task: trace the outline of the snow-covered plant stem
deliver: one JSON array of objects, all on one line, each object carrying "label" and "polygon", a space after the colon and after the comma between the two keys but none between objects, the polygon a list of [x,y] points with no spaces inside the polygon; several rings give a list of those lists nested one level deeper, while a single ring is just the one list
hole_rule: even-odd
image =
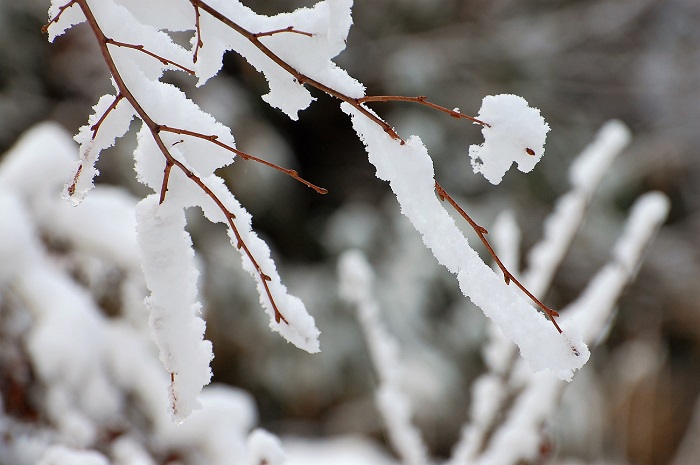
[{"label": "snow-covered plant stem", "polygon": [[380,315],[380,307],[373,294],[372,284],[374,280],[373,271],[362,252],[350,249],[341,256],[338,264],[339,282],[339,292],[342,298],[356,309],[358,317],[379,383],[376,393],[376,403],[385,425],[390,440],[396,452],[401,458],[404,465],[428,465],[427,449],[420,432],[411,421],[412,407],[409,399],[402,388],[402,377],[405,367],[401,360],[399,343],[383,324]]}]

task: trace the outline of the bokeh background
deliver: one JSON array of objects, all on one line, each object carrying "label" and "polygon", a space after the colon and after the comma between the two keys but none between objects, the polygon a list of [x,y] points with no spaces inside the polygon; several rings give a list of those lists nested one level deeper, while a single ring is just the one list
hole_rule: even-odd
[{"label": "bokeh background", "polygon": [[[472,173],[466,148],[481,141],[478,127],[412,104],[384,103],[373,107],[403,134],[420,134],[434,159],[438,180],[487,228],[504,209],[513,211],[523,231],[523,255],[542,233],[542,221],[568,187],[567,168],[606,120],[619,118],[631,128],[634,140],[612,168],[582,230],[544,301],[559,308],[577,296],[597,269],[603,265],[633,198],[648,190],[662,190],[673,201],[669,220],[659,233],[634,284],[626,292],[608,336],[569,390],[585,394],[564,399],[561,418],[553,421],[551,436],[560,453],[583,460],[641,464],[696,463],[700,454],[700,308],[700,1],[680,0],[357,0],[347,48],[336,62],[368,87],[368,95],[425,95],[434,102],[475,115],[485,94],[517,93],[539,108],[551,127],[546,155],[531,175],[512,172],[496,187]],[[294,122],[259,99],[266,91],[265,79],[235,54],[228,54],[221,75],[200,89],[186,76],[174,73],[166,78],[186,89],[200,106],[231,127],[240,149],[299,171],[303,177],[330,190],[324,197],[267,168],[241,161],[220,173],[253,216],[255,229],[269,241],[288,288],[304,299],[322,332],[322,354],[313,356],[301,353],[270,333],[251,280],[244,274],[224,232],[193,214],[189,227],[203,263],[201,286],[216,358],[213,363],[215,380],[243,388],[255,395],[263,426],[276,433],[321,437],[357,432],[385,440],[373,402],[375,380],[359,326],[337,295],[336,260],[341,252],[354,246],[365,251],[376,270],[376,284],[388,326],[400,340],[415,383],[409,387],[419,422],[435,456],[447,456],[467,418],[470,382],[484,369],[479,349],[486,338],[482,313],[463,299],[452,276],[437,265],[400,212],[386,184],[378,180],[346,117],[332,98],[323,95]],[[111,90],[106,70],[84,26],[49,44],[39,30],[46,20],[47,0],[0,1],[0,154],[6,151],[24,130],[41,121],[56,121],[73,133],[85,122],[99,96]],[[138,196],[146,192],[133,178],[131,151],[135,144],[133,132],[101,157],[99,182],[123,186]],[[249,0],[242,2],[260,13],[272,14],[314,4],[309,0]]]}]

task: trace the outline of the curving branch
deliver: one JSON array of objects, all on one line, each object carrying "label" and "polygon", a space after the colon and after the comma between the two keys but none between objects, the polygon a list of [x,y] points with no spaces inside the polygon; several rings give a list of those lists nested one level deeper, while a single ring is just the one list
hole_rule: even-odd
[{"label": "curving branch", "polygon": [[[190,0],[197,14],[195,24],[197,37],[201,39],[201,30],[199,22],[200,9],[206,12],[246,38],[265,55],[290,74],[301,84],[307,84],[352,106],[365,116],[378,125],[391,137],[403,144],[404,140],[400,136],[390,125],[364,106],[366,103],[375,102],[402,101],[421,104],[459,119],[466,119],[486,127],[492,127],[488,123],[463,113],[429,102],[425,96],[412,97],[396,96],[367,96],[359,98],[352,98],[298,71],[260,41],[261,34],[249,31],[202,0]],[[440,199],[445,200],[465,219],[474,230],[503,273],[507,284],[513,282],[538,307],[543,311],[559,333],[563,333],[555,318],[559,316],[557,311],[546,306],[508,271],[486,238],[486,229],[477,224],[436,181],[435,188]],[[286,32],[288,28],[272,32]],[[532,149],[526,149],[527,153],[532,155]],[[198,47],[202,41],[198,39]]]},{"label": "curving branch", "polygon": [[[86,0],[72,0],[67,5],[59,10],[59,16],[67,7],[77,4],[82,11],[99,45],[102,56],[119,92],[118,96],[113,103],[93,127],[94,135],[99,130],[100,126],[110,112],[114,109],[121,99],[126,99],[149,130],[154,141],[165,159],[165,164],[159,202],[162,204],[165,200],[171,171],[174,165],[180,170],[206,194],[214,202],[224,215],[237,240],[237,248],[242,249],[244,253],[252,263],[261,281],[274,312],[276,323],[289,323],[277,306],[268,283],[271,279],[262,269],[254,256],[243,240],[234,222],[235,216],[224,204],[222,200],[204,183],[200,177],[172,155],[160,135],[161,131],[168,127],[156,123],[146,111],[125,83],[109,50],[110,39],[106,37],[101,29]],[[54,17],[48,24],[58,21],[58,17]],[[81,169],[76,173],[75,180],[79,176]]]},{"label": "curving branch", "polygon": [[[159,203],[165,201],[171,169],[176,166],[214,201],[224,214],[238,241],[238,249],[242,248],[257,270],[275,313],[275,318],[278,323],[286,320],[279,311],[267,284],[269,278],[260,268],[249,249],[245,246],[233,221],[235,217],[197,175],[171,154],[160,136],[160,132],[168,132],[206,140],[247,160],[255,161],[282,172],[323,195],[328,191],[301,178],[295,170],[287,169],[244,152],[222,142],[215,136],[156,123],[142,107],[125,84],[110,54],[108,45],[131,48],[155,58],[165,65],[173,65],[193,75],[191,70],[168,59],[149,51],[142,46],[120,42],[105,36],[85,0],[72,0],[58,10],[57,14],[43,29],[58,21],[62,13],[68,8],[76,4],[81,8],[100,46],[102,55],[119,91],[115,100],[92,128],[94,138],[108,115],[122,99],[126,99],[148,128],[155,142],[165,159],[165,165]],[[310,33],[298,30],[292,27],[257,33],[249,31],[202,0],[190,0],[195,12],[195,28],[196,42],[193,54],[193,62],[197,61],[199,51],[204,45],[201,28],[201,11],[205,12],[243,36],[264,54],[301,84],[307,84],[350,105],[380,127],[392,138],[403,144],[403,140],[394,128],[366,107],[366,103],[397,101],[416,103],[447,114],[458,119],[465,119],[489,128],[488,123],[454,109],[450,109],[428,101],[426,96],[411,97],[403,96],[369,96],[354,98],[336,90],[298,71],[263,43],[260,38],[283,33],[294,33],[312,37]],[[434,189],[441,200],[446,200],[467,222],[473,229],[503,273],[507,285],[512,282],[545,313],[559,333],[563,332],[555,320],[559,313],[545,305],[521,283],[504,265],[486,238],[487,231],[473,220],[444,189],[437,181]],[[80,173],[80,167],[75,175],[73,190]]]}]

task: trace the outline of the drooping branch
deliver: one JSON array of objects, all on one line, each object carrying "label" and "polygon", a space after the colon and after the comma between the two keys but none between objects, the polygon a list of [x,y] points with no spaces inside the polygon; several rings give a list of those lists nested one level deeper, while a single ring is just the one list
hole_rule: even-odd
[{"label": "drooping branch", "polygon": [[[165,200],[171,167],[176,166],[189,178],[193,180],[219,207],[225,215],[239,242],[238,249],[242,248],[254,265],[266,290],[275,311],[276,321],[286,321],[278,310],[266,283],[269,278],[262,271],[248,249],[242,241],[233,221],[234,216],[200,178],[179,161],[173,157],[159,135],[161,131],[170,132],[206,140],[220,147],[235,153],[247,160],[252,160],[281,171],[320,193],[327,193],[325,189],[318,187],[299,177],[296,171],[283,168],[234,148],[219,141],[216,136],[158,124],[151,119],[124,83],[110,54],[108,45],[131,48],[147,54],[167,65],[174,65],[192,74],[192,71],[167,59],[146,50],[143,46],[119,42],[106,37],[101,30],[90,10],[86,0],[72,0],[60,8],[57,16],[51,20],[45,28],[57,20],[64,10],[77,3],[83,11],[100,45],[103,57],[116,83],[119,93],[114,102],[93,127],[93,138],[106,117],[116,106],[122,98],[126,98],[149,129],[157,146],[166,159],[166,165],[160,195],[161,203]],[[466,119],[490,128],[489,124],[476,118],[431,102],[424,96],[413,97],[395,96],[367,96],[359,98],[353,98],[326,85],[298,71],[278,55],[261,42],[259,38],[281,33],[295,33],[309,36],[313,34],[297,30],[292,26],[271,31],[254,33],[244,28],[202,0],[190,0],[195,12],[195,33],[197,38],[193,59],[196,63],[198,50],[203,46],[200,17],[204,11],[246,38],[265,55],[290,74],[301,84],[307,84],[352,106],[380,127],[394,139],[404,143],[403,139],[390,125],[364,106],[366,103],[375,102],[402,101],[421,104],[459,119]],[[514,282],[548,317],[561,334],[561,329],[554,319],[559,314],[545,305],[536,297],[509,272],[488,242],[485,236],[487,231],[475,222],[471,218],[436,181],[436,190],[440,198],[447,201],[471,226],[503,272],[506,283]]]},{"label": "drooping branch", "polygon": [[[279,66],[290,74],[301,84],[308,84],[321,91],[351,105],[368,118],[380,126],[388,134],[394,139],[404,142],[398,134],[391,126],[365,107],[355,99],[344,94],[298,71],[278,55],[276,54],[263,43],[258,35],[244,28],[202,0],[190,0],[197,13],[201,9],[246,38],[257,48],[264,54]],[[201,37],[201,27],[198,21],[196,21],[197,37]]]},{"label": "drooping branch", "polygon": [[78,0],[71,0],[64,5],[60,7],[58,13],[47,23],[41,28],[42,33],[46,33],[51,25],[58,22],[65,11],[66,10],[76,4]]},{"label": "drooping branch", "polygon": [[[197,14],[196,27],[197,37],[201,37],[200,25],[198,19],[201,9],[246,38],[264,54],[279,66],[290,74],[301,84],[307,84],[352,106],[365,116],[378,125],[391,137],[403,144],[404,140],[400,136],[390,125],[364,106],[365,103],[374,102],[403,101],[421,104],[459,119],[466,119],[486,127],[492,127],[488,123],[454,110],[429,102],[425,96],[414,97],[392,96],[367,96],[359,98],[353,98],[326,85],[298,71],[259,40],[260,35],[247,30],[202,0],[190,0]],[[513,283],[545,313],[558,332],[563,333],[555,318],[560,314],[545,305],[509,272],[485,237],[486,229],[477,224],[436,181],[435,187],[439,197],[449,203],[469,224],[474,230],[502,271],[507,285]],[[531,149],[526,149],[530,155]]]},{"label": "drooping branch", "polygon": [[[212,200],[226,217],[228,224],[237,240],[237,248],[242,250],[254,267],[266,292],[268,298],[273,309],[276,323],[288,322],[278,308],[268,283],[271,279],[262,269],[254,256],[245,243],[234,221],[235,215],[230,211],[219,197],[203,182],[201,178],[171,154],[160,134],[162,127],[152,119],[125,83],[110,52],[108,45],[110,42],[101,29],[86,0],[72,0],[64,8],[60,9],[59,14],[73,4],[77,4],[81,9],[98,43],[104,61],[115,83],[121,97],[118,100],[125,99],[130,103],[139,117],[149,130],[154,141],[165,159],[165,166],[160,195],[160,203],[165,201],[171,169],[175,165]],[[118,104],[117,98],[114,103],[109,107],[99,122],[103,122],[107,114]],[[58,18],[53,18],[48,25],[56,22]],[[76,175],[80,174],[80,169]]]}]

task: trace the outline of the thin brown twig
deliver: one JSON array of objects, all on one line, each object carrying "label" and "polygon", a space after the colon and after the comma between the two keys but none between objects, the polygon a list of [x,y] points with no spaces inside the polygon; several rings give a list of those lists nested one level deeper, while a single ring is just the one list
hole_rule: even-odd
[{"label": "thin brown twig", "polygon": [[313,34],[308,32],[302,31],[296,29],[292,26],[288,26],[287,28],[278,29],[266,32],[254,33],[254,37],[258,38],[266,36],[270,36],[282,33],[294,33],[307,36],[308,37],[313,37]]},{"label": "thin brown twig", "polygon": [[77,0],[72,0],[67,3],[59,8],[59,12],[47,23],[41,28],[42,33],[47,33],[49,28],[53,23],[57,23],[64,12],[66,10],[71,7],[75,4]]},{"label": "thin brown twig", "polygon": [[132,44],[118,41],[110,38],[106,38],[106,43],[112,45],[120,47],[128,48],[136,50],[146,54],[160,61],[164,65],[171,65],[181,69],[191,75],[195,75],[194,71],[169,59],[165,58],[146,49],[143,45],[138,44]]},{"label": "thin brown twig", "polygon": [[160,126],[152,119],[126,85],[109,51],[108,40],[101,29],[86,0],[71,0],[70,4],[78,4],[97,40],[105,63],[109,70],[121,95],[130,103],[139,117],[149,129],[154,141],[165,159],[166,163],[160,196],[161,203],[165,200],[171,168],[176,166],[214,201],[217,206],[225,216],[230,227],[236,237],[238,249],[242,249],[256,270],[273,309],[276,323],[289,323],[278,308],[268,283],[272,280],[262,269],[252,253],[243,240],[241,235],[234,222],[235,216],[225,205],[221,199],[190,169],[171,154],[160,136]]},{"label": "thin brown twig", "polygon": [[[212,191],[188,168],[170,154],[159,135],[159,131],[167,131],[204,139],[238,154],[245,159],[251,159],[280,170],[318,191],[321,189],[301,179],[294,170],[288,170],[240,151],[218,141],[216,137],[156,124],[146,113],[125,85],[109,53],[107,43],[133,48],[147,53],[165,64],[178,65],[145,50],[142,46],[120,43],[107,38],[100,29],[85,0],[72,0],[62,7],[59,12],[44,28],[57,21],[64,10],[76,3],[81,7],[99,42],[106,62],[120,90],[120,95],[128,100],[150,130],[156,143],[166,159],[166,164],[160,197],[161,204],[165,199],[170,172],[173,165],[178,167],[186,176],[194,181],[219,207],[225,215],[238,241],[237,248],[242,248],[257,270],[274,310],[276,322],[287,321],[279,311],[267,283],[270,279],[261,269],[243,241],[233,221],[235,217]],[[377,124],[396,141],[405,142],[390,125],[363,106],[363,103],[385,101],[404,101],[418,103],[448,114],[456,118],[468,119],[479,124],[490,127],[488,123],[428,101],[426,97],[380,96],[367,96],[359,98],[352,98],[325,85],[299,72],[260,42],[259,38],[282,32],[304,32],[295,30],[291,27],[264,33],[251,33],[201,0],[190,0],[195,10],[195,24],[197,39],[194,55],[196,63],[198,49],[202,47],[200,20],[200,8],[245,37],[262,52],[290,74],[301,84],[308,84],[349,104]],[[476,223],[436,181],[435,186],[438,196],[443,200],[447,200],[455,209],[472,227],[503,273],[506,284],[513,282],[545,313],[558,331],[563,332],[554,318],[559,316],[558,312],[546,306],[538,299],[508,271],[485,237],[487,230]],[[118,103],[117,98],[93,129],[97,129],[107,115]]]},{"label": "thin brown twig", "polygon": [[506,284],[514,283],[522,291],[542,310],[553,324],[559,333],[563,332],[554,318],[560,316],[557,311],[548,307],[544,304],[525,287],[506,267],[496,253],[485,236],[489,232],[473,220],[445,190],[436,180],[435,187],[438,196],[441,200],[446,201],[465,219],[476,233],[487,250],[503,273]]},{"label": "thin brown twig", "polygon": [[111,111],[112,111],[117,107],[118,103],[122,100],[124,96],[120,93],[118,93],[113,101],[110,105],[102,115],[97,122],[90,127],[93,133],[92,138],[94,140],[98,132],[100,127],[107,117]]},{"label": "thin brown twig", "polygon": [[217,135],[208,135],[201,133],[180,128],[176,128],[164,125],[159,126],[160,131],[175,133],[205,140],[233,153],[239,155],[242,159],[256,162],[279,171],[289,176],[314,190],[320,194],[327,194],[328,190],[324,188],[315,185],[299,176],[296,170],[288,169],[242,151],[220,141]]},{"label": "thin brown twig", "polygon": [[378,102],[401,101],[421,104],[433,109],[446,113],[456,119],[466,119],[486,127],[491,127],[491,125],[483,121],[469,115],[460,112],[456,110],[447,108],[431,102],[427,100],[427,96],[419,96],[415,97],[403,96],[367,96],[356,99],[359,104],[371,102]]}]

